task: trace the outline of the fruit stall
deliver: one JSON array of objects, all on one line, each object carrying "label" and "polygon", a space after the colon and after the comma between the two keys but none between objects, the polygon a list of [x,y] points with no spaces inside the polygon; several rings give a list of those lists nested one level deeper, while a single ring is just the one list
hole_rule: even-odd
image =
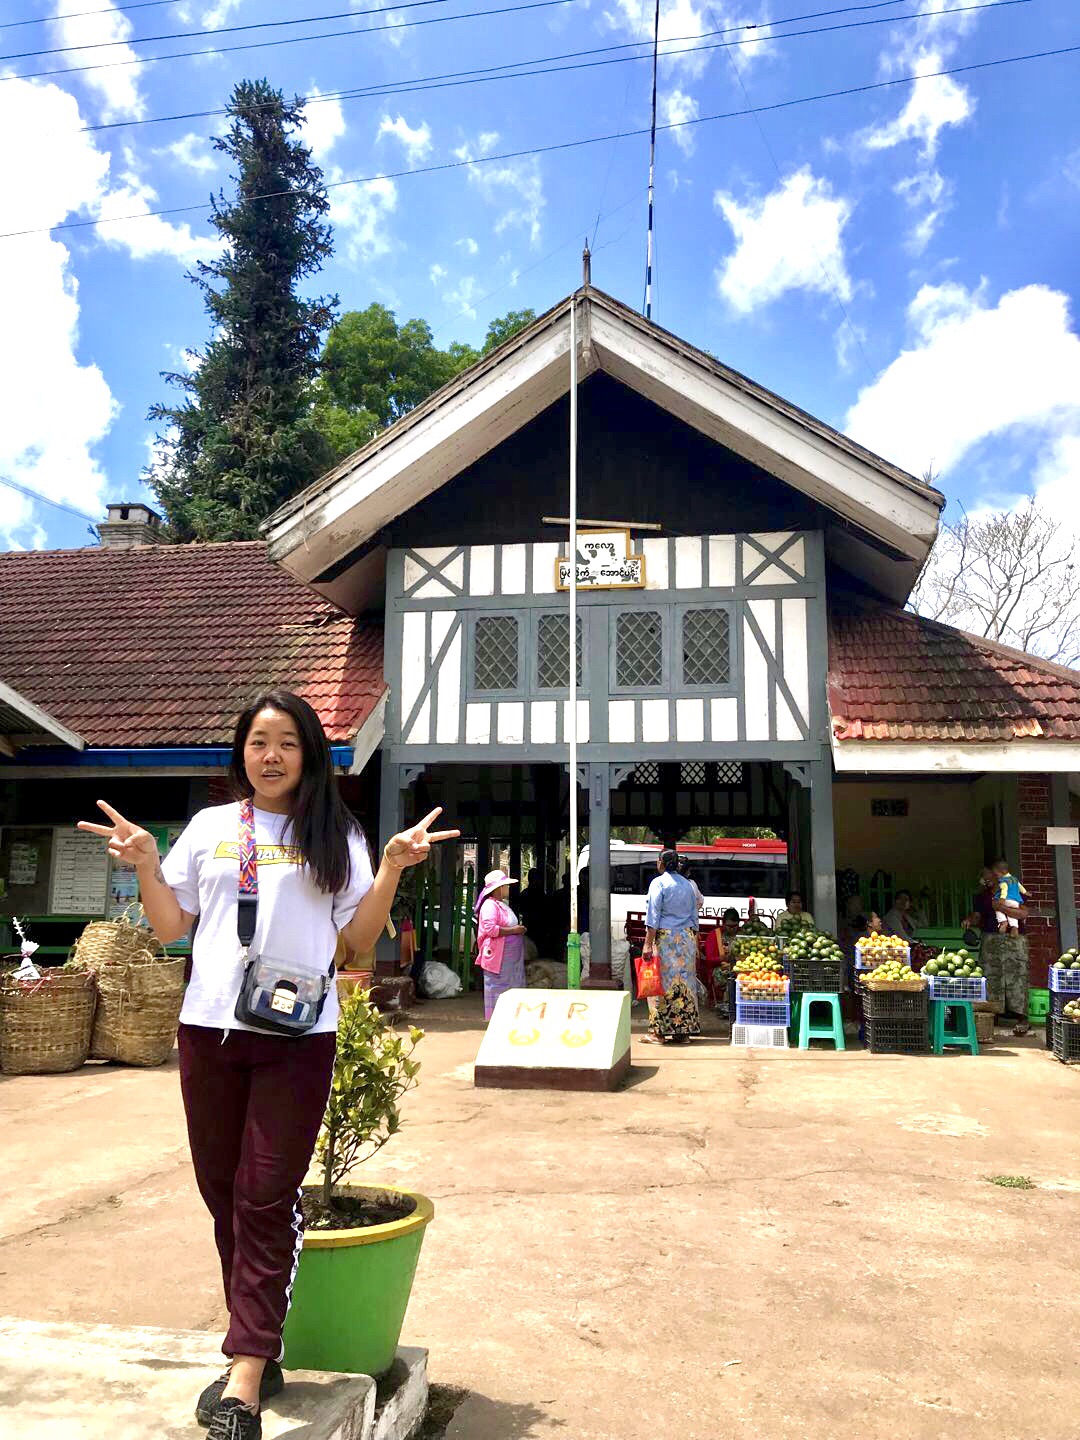
[{"label": "fruit stall", "polygon": [[1051,1008],[1046,1020],[1046,1045],[1058,1060],[1067,1064],[1080,1062],[1080,950],[1070,947],[1049,967],[1048,980]]}]

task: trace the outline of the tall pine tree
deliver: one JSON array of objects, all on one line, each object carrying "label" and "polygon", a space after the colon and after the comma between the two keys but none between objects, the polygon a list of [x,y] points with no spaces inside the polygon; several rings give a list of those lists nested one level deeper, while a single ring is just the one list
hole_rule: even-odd
[{"label": "tall pine tree", "polygon": [[228,204],[222,192],[212,200],[212,222],[225,243],[222,256],[210,263],[199,263],[190,278],[201,288],[214,333],[189,374],[166,373],[163,377],[186,392],[181,404],[152,406],[149,418],[166,425],[159,437],[159,459],[146,476],[164,512],[170,536],[177,541],[254,538],[260,522],[281,503],[329,467],[334,455],[312,416],[310,385],[318,370],[321,339],[331,324],[337,297],[306,300],[297,292],[332,253],[331,231],[323,219],[329,207],[321,172],[296,132],[304,117],[299,97],[290,103],[264,80],[239,82],[228,103],[229,129],[214,145],[235,163],[236,197]]}]

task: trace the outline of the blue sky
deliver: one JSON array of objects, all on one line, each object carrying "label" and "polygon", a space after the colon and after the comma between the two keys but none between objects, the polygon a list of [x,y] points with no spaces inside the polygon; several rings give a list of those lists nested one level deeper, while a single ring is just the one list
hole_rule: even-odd
[{"label": "blue sky", "polygon": [[[779,19],[844,7],[844,0],[663,0],[661,30],[671,54],[660,66],[660,121],[678,121],[911,74],[919,83],[666,131],[658,140],[654,319],[917,473],[932,466],[948,495],[968,508],[1007,503],[1033,489],[1068,522],[1075,521],[1080,480],[1080,53],[937,79],[930,72],[1080,42],[1080,17],[1072,0],[965,9],[973,0],[899,0],[785,25]],[[647,142],[641,138],[424,174],[422,168],[647,125],[650,67],[643,61],[540,76],[311,104],[308,135],[329,180],[383,176],[332,191],[337,250],[317,288],[339,293],[343,310],[382,300],[402,318],[427,317],[440,343],[481,338],[489,319],[514,307],[547,308],[579,284],[582,238],[594,238],[593,282],[636,307],[642,303]],[[263,76],[289,92],[326,93],[621,44],[650,34],[652,8],[638,0],[581,0],[508,14],[414,26],[402,22],[496,7],[491,0],[460,0],[290,28],[227,34],[227,27],[347,9],[317,0],[195,0],[117,13],[103,0],[7,0],[11,20],[92,10],[104,13],[0,30],[0,54],[122,40],[111,48],[0,62],[0,76],[214,47],[215,55],[0,82],[0,125],[16,142],[0,197],[0,232],[198,204],[227,179],[207,141],[221,119],[192,119],[83,132],[81,126],[220,108],[236,79]],[[169,393],[158,375],[207,338],[206,317],[184,270],[215,247],[202,212],[0,240],[0,299],[8,344],[0,348],[0,474],[96,517],[107,499],[137,499],[153,433],[145,411]],[[0,546],[87,544],[84,521],[0,487]],[[228,45],[345,30],[335,38],[224,53]],[[210,29],[210,37],[132,45],[138,37]],[[782,39],[784,33],[875,19],[889,22]],[[761,43],[706,49],[747,36],[752,22]]]}]

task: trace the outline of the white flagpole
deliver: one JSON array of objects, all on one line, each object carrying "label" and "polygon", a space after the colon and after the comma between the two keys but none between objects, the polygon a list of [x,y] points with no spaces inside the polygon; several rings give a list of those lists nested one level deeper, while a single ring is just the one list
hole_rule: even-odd
[{"label": "white flagpole", "polygon": [[570,385],[569,404],[570,426],[569,485],[569,552],[570,572],[569,595],[569,703],[568,726],[570,782],[569,795],[570,907],[570,932],[567,944],[567,979],[569,988],[580,988],[580,938],[578,932],[578,821],[576,632],[577,616],[577,483],[578,367],[576,325],[576,297],[572,297],[570,313]]}]

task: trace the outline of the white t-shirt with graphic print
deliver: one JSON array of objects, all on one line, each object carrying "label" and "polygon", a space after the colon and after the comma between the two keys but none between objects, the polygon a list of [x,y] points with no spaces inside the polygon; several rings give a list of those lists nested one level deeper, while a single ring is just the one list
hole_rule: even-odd
[{"label": "white t-shirt with graphic print", "polygon": [[[253,1029],[236,1019],[234,1011],[245,969],[237,932],[239,864],[239,803],[206,808],[193,817],[162,863],[163,876],[185,912],[199,916],[193,945],[192,972],[179,1020],[184,1024],[231,1030]],[[350,876],[345,888],[332,897],[318,889],[291,844],[287,816],[254,808],[258,877],[257,923],[251,953],[279,959],[301,959],[306,966],[329,970],[341,929],[352,919],[359,903],[374,882],[366,840],[357,830],[349,840]],[[335,984],[330,987],[322,1012],[310,1034],[336,1031],[339,1009]]]}]

